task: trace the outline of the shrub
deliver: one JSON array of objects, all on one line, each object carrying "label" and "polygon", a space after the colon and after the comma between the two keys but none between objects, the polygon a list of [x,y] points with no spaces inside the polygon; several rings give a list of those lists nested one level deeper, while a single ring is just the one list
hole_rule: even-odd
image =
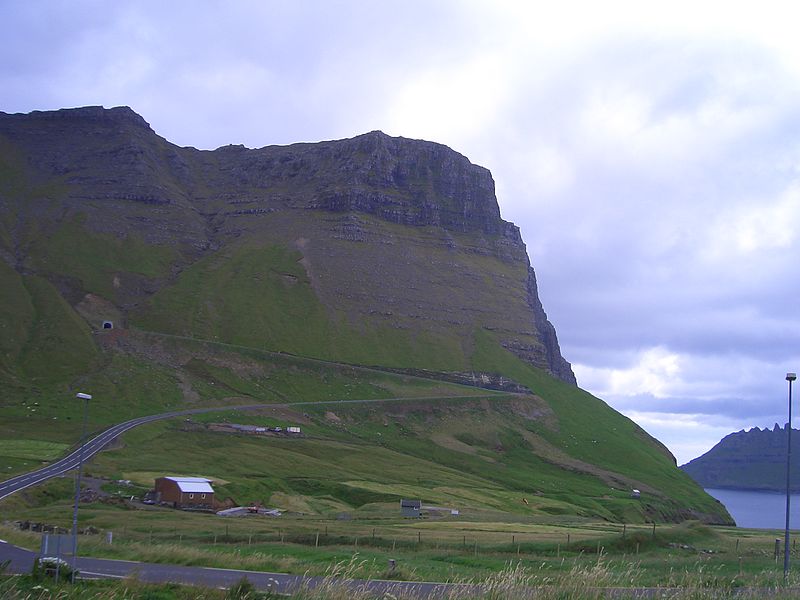
[{"label": "shrub", "polygon": [[233,600],[244,600],[253,597],[255,594],[255,587],[245,575],[227,591],[226,598]]},{"label": "shrub", "polygon": [[[34,578],[49,577],[56,578],[60,581],[68,581],[72,579],[73,575],[73,569],[68,561],[55,557],[42,557],[34,562],[32,574]],[[77,569],[74,576],[78,575]]]}]

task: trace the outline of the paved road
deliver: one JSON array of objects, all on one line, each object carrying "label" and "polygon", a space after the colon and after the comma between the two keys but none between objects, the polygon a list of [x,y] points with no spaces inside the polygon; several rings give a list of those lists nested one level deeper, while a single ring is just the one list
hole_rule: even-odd
[{"label": "paved road", "polygon": [[[135,577],[139,581],[151,583],[174,583],[228,589],[245,577],[259,590],[286,594],[331,584],[323,578],[255,571],[149,563],[121,560],[78,557],[77,564],[81,577],[87,579]],[[498,597],[498,590],[489,591],[484,585],[434,582],[406,582],[379,580],[351,580],[337,579],[335,585],[345,585],[353,591],[367,591],[372,597],[383,599],[389,594],[397,598],[414,598],[424,600],[443,600],[454,597]],[[586,588],[592,597],[602,597],[612,599],[668,599],[685,596],[687,590],[673,587],[641,588],[610,587],[606,588]],[[0,540],[0,563],[9,560],[8,571],[12,573],[30,573],[34,560],[38,557],[35,553]],[[768,588],[738,588],[718,597],[763,598],[780,597],[800,597],[800,587],[772,587]],[[551,598],[557,590],[550,588],[530,588],[531,597],[536,597],[539,592]]]},{"label": "paved road", "polygon": [[[443,399],[448,397],[415,397],[413,398],[398,398],[366,399],[279,403],[264,403],[234,406],[212,407],[181,410],[140,417],[112,426],[87,442],[84,448],[83,460],[87,461],[123,433],[137,426],[158,420],[194,414],[232,410],[251,410],[267,408],[282,408],[319,405],[335,405],[361,403],[381,403],[399,401],[417,401]],[[14,493],[43,482],[50,478],[62,475],[68,471],[77,468],[80,449],[76,449],[67,456],[42,468],[0,482],[0,500]]]},{"label": "paved road", "polygon": [[[78,556],[77,567],[83,578],[121,578],[135,576],[138,580],[153,583],[164,583],[169,582],[218,588],[229,588],[245,577],[259,590],[270,590],[280,593],[291,593],[304,588],[314,588],[325,584],[323,577],[313,577],[255,571],[174,565],[109,559],[102,559]],[[380,598],[388,591],[396,596],[433,599],[445,597],[459,588],[469,594],[478,594],[482,588],[478,585],[419,582],[399,582],[379,580],[337,580],[337,585],[345,585],[355,590],[367,590]],[[36,553],[0,540],[0,562],[10,560],[9,571],[13,573],[30,573],[34,562],[37,557]]]},{"label": "paved road", "polygon": [[[136,418],[113,426],[86,442],[83,452],[83,461],[88,460],[109,444],[117,437],[123,433],[137,426],[158,420],[193,414],[226,410],[243,410],[277,406],[273,404],[256,404],[252,405],[193,409],[170,412]],[[0,500],[18,491],[38,484],[50,478],[61,475],[72,469],[77,468],[80,449],[76,449],[65,457],[42,468],[0,482]]]}]

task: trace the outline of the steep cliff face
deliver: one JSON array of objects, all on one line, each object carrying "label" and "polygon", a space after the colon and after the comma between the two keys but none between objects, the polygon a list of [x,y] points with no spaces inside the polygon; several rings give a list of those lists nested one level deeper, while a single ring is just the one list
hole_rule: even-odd
[{"label": "steep cliff face", "polygon": [[[143,119],[128,108],[87,108],[0,116],[0,156],[6,168],[19,174],[13,188],[4,190],[4,256],[15,269],[47,276],[74,302],[89,292],[105,298],[122,311],[125,321],[194,336],[214,335],[281,350],[397,367],[429,367],[426,356],[437,356],[434,366],[444,370],[470,370],[479,332],[488,332],[499,345],[566,382],[576,383],[569,364],[561,356],[555,332],[539,301],[535,277],[517,227],[501,218],[490,172],[443,145],[373,132],[346,140],[254,149],[228,145],[211,152],[178,147],[157,136]],[[106,262],[89,275],[67,236],[78,233],[101,247],[125,244],[137,247],[140,261]],[[244,302],[235,292],[247,289],[254,295],[275,294],[275,283],[266,281],[274,271],[281,271],[286,293],[261,306]],[[281,303],[301,292],[310,308],[300,317]],[[280,333],[270,317],[254,315],[253,311],[277,311],[277,318],[297,324]],[[226,285],[205,286],[223,270],[239,264]],[[378,347],[389,330],[389,342],[406,348],[395,355]],[[238,303],[252,312],[233,318],[229,310]],[[290,254],[275,263],[270,249],[281,248]],[[247,279],[237,279],[243,270],[253,270]],[[355,337],[373,342],[354,344]],[[320,330],[308,337],[309,326]]]}]

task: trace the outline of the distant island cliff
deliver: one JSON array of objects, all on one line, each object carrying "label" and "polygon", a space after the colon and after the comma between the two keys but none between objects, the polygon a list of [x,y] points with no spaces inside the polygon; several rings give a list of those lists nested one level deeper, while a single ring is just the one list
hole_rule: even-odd
[{"label": "distant island cliff", "polygon": [[[704,488],[719,488],[766,491],[785,491],[786,483],[787,429],[775,424],[772,430],[755,428],[730,434],[724,438],[708,452],[680,467],[685,472]],[[793,492],[800,492],[800,431],[793,429],[792,446],[793,461],[791,479]]]}]

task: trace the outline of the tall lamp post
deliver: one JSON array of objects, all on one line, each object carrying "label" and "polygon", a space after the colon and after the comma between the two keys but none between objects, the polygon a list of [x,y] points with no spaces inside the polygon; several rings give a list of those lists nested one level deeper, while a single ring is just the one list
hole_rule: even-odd
[{"label": "tall lamp post", "polygon": [[83,422],[78,459],[78,470],[76,480],[72,530],[73,543],[72,554],[72,570],[71,579],[74,584],[75,577],[77,556],[78,511],[80,495],[80,489],[82,473],[82,466],[87,424],[88,401],[92,399],[91,394],[79,393],[75,396],[80,399],[84,400],[83,418]]},{"label": "tall lamp post", "polygon": [[786,483],[786,503],[784,551],[784,582],[786,582],[788,574],[789,567],[790,547],[789,543],[790,535],[790,501],[791,479],[791,455],[792,409],[792,382],[796,380],[796,373],[791,372],[786,374],[786,379],[788,383],[788,414],[787,437]]}]

